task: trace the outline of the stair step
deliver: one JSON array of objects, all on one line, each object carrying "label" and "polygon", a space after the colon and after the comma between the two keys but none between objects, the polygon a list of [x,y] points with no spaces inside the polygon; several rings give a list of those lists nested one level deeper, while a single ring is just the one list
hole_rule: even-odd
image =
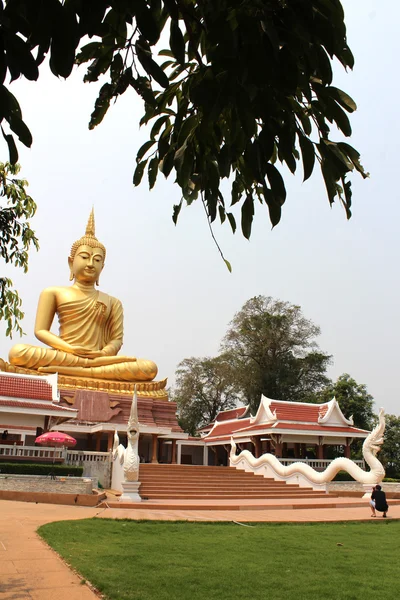
[{"label": "stair step", "polygon": [[[229,499],[235,500],[246,499],[257,499],[261,500],[274,499],[282,499],[282,494],[260,495],[232,494],[172,494],[153,494],[150,496],[140,492],[143,499],[148,499],[152,500],[161,499],[181,499],[179,500],[188,499],[186,500],[195,499],[193,500],[209,499],[213,500],[222,499],[228,500]],[[285,495],[285,499],[293,499],[326,498],[326,493],[317,493],[313,494],[301,493],[303,494],[291,495]]]},{"label": "stair step", "polygon": [[298,498],[326,498],[326,493],[307,488],[300,488],[297,484],[293,485],[287,483],[229,467],[212,467],[196,465],[182,465],[140,464],[139,478],[141,485],[139,491],[142,497],[151,500],[173,499],[182,500],[238,500],[242,499],[251,500],[282,499],[286,498],[290,500]]}]

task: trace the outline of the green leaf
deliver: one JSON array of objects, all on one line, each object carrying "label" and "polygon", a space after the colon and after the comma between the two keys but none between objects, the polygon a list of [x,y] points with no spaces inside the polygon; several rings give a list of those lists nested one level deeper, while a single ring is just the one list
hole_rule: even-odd
[{"label": "green leaf", "polygon": [[35,60],[31,54],[29,44],[13,33],[8,32],[4,37],[4,43],[6,52],[6,56],[9,68],[12,75],[11,81],[19,77],[19,73],[21,73],[29,80],[37,80],[39,73]]},{"label": "green leaf", "polygon": [[158,172],[159,160],[157,157],[154,157],[150,160],[148,170],[149,190],[153,189],[154,186],[156,181]]},{"label": "green leaf", "polygon": [[95,103],[95,107],[90,119],[89,126],[90,130],[94,129],[97,125],[101,123],[109,107],[111,98],[113,94],[113,87],[110,83],[105,83],[100,90],[99,95]]},{"label": "green leaf", "polygon": [[76,56],[75,62],[79,65],[92,59],[97,58],[100,49],[102,45],[101,42],[90,42],[81,48],[80,52]]},{"label": "green leaf", "polygon": [[31,147],[32,141],[32,136],[30,131],[22,119],[17,116],[18,115],[13,114],[9,120],[10,126],[13,132],[17,134],[20,141],[27,147]]},{"label": "green leaf", "polygon": [[137,154],[136,158],[137,162],[140,162],[143,157],[147,152],[155,143],[155,141],[154,140],[150,140],[146,142],[145,142],[138,151]]},{"label": "green leaf", "polygon": [[227,267],[229,272],[231,273],[232,271],[232,267],[230,263],[227,259],[223,258],[225,259],[223,259]]},{"label": "green leaf", "polygon": [[306,137],[302,134],[298,133],[299,140],[302,156],[304,175],[303,181],[306,181],[312,174],[315,162],[315,152],[313,143]]},{"label": "green leaf", "polygon": [[236,221],[232,213],[226,213],[229,222],[233,233],[235,233],[236,229]]},{"label": "green leaf", "polygon": [[185,44],[184,40],[183,35],[179,27],[178,21],[174,20],[171,20],[170,35],[170,46],[174,56],[178,62],[182,65],[185,63]]},{"label": "green leaf", "polygon": [[175,225],[177,224],[178,217],[182,207],[182,204],[183,200],[181,200],[179,204],[173,206],[173,214],[172,219]]},{"label": "green leaf", "polygon": [[122,70],[124,65],[123,60],[121,54],[117,53],[114,57],[111,64],[110,70],[110,74],[112,82],[116,82],[120,76]]},{"label": "green leaf", "polygon": [[159,167],[159,168],[166,178],[168,177],[174,165],[174,155],[175,153],[172,147],[165,155],[164,155],[162,160],[160,160]]},{"label": "green leaf", "polygon": [[[245,238],[249,240],[251,233],[252,223],[254,215],[254,200],[252,194],[248,194],[242,206],[241,213],[242,219],[241,217],[241,222],[242,232]],[[229,219],[229,212],[228,217]]]},{"label": "green leaf", "polygon": [[13,165],[17,164],[18,158],[18,153],[16,145],[13,136],[10,134],[5,134],[3,127],[1,126],[2,133],[5,140],[8,146],[10,163]]},{"label": "green leaf", "polygon": [[321,169],[325,184],[328,195],[328,197],[330,204],[333,204],[337,192],[335,175],[333,173],[330,165],[326,159],[323,159],[321,163]]},{"label": "green leaf", "polygon": [[350,145],[344,142],[340,142],[336,145],[349,157],[357,171],[361,174],[364,179],[369,177],[369,173],[367,173],[363,167],[360,162],[360,156],[359,152]]},{"label": "green leaf", "polygon": [[285,202],[286,196],[286,191],[283,179],[280,173],[276,167],[269,163],[266,166],[266,173],[272,190],[275,198],[281,205]]},{"label": "green leaf", "polygon": [[263,187],[264,197],[268,207],[269,211],[269,215],[273,228],[280,222],[281,216],[281,203],[277,202],[273,193],[271,189],[270,190],[264,182]]},{"label": "green leaf", "polygon": [[59,5],[57,22],[55,25],[57,34],[52,36],[51,46],[50,67],[54,75],[68,78],[72,71],[75,60],[75,51],[79,41],[78,24],[75,9],[71,2],[66,2],[63,5]]},{"label": "green leaf", "polygon": [[169,119],[169,115],[163,115],[156,120],[151,130],[150,137],[153,141],[155,138],[158,134],[163,124]]},{"label": "green leaf", "polygon": [[135,0],[135,14],[137,25],[143,37],[152,45],[156,44],[160,36],[160,28],[158,20],[156,19],[155,10],[147,7],[145,2],[139,0]]},{"label": "green leaf", "polygon": [[226,219],[226,212],[224,206],[219,205],[221,206],[218,207],[219,217],[220,215],[220,221],[222,225]]},{"label": "green leaf", "polygon": [[347,115],[339,105],[336,101],[331,98],[324,97],[324,100],[327,104],[327,108],[326,112],[328,117],[333,118],[337,126],[347,137],[351,136],[352,131],[349,119]]},{"label": "green leaf", "polygon": [[[146,77],[141,76],[136,79],[132,77],[130,84],[135,90],[143,99],[147,104],[153,107],[157,107],[154,91],[152,90],[151,81]],[[154,109],[150,116],[147,119],[147,110],[146,113],[146,121],[154,115]],[[142,125],[142,119],[141,122]]]},{"label": "green leaf", "polygon": [[355,111],[357,108],[357,106],[353,99],[346,93],[338,88],[331,86],[326,88],[326,91],[329,92],[332,97],[333,98],[350,113]]},{"label": "green leaf", "polygon": [[137,164],[134,174],[133,179],[133,183],[136,187],[139,185],[142,179],[145,167],[148,161],[148,159],[147,159]]},{"label": "green leaf", "polygon": [[344,199],[341,195],[341,200],[346,212],[347,219],[350,219],[352,215],[351,211],[352,197],[351,183],[350,181],[346,182],[344,176],[342,179],[342,183],[344,195]]},{"label": "green leaf", "polygon": [[151,52],[146,47],[143,42],[143,40],[138,40],[135,45],[137,56],[141,64],[147,73],[157,81],[162,87],[167,88],[169,85],[169,80],[167,76],[158,64],[153,60],[151,56]]}]

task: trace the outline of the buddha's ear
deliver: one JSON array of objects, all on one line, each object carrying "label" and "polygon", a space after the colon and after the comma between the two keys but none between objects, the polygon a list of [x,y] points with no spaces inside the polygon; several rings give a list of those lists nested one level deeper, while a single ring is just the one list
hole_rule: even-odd
[{"label": "buddha's ear", "polygon": [[74,280],[74,276],[72,268],[73,262],[73,261],[72,257],[68,257],[68,263],[70,271],[70,275],[69,280],[72,281]]}]

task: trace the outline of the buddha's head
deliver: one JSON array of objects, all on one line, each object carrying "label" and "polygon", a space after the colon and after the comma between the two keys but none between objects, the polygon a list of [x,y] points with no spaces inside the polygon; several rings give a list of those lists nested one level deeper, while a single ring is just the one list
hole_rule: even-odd
[{"label": "buddha's head", "polygon": [[95,236],[95,229],[94,212],[92,208],[86,229],[85,235],[73,243],[68,261],[70,269],[70,280],[75,280],[82,283],[98,283],[100,274],[104,266],[106,251],[104,246]]}]

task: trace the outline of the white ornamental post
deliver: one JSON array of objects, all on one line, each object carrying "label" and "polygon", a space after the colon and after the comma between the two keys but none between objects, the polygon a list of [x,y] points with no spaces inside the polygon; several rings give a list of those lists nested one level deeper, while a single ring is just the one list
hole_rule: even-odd
[{"label": "white ornamental post", "polygon": [[134,389],[134,394],[132,402],[131,409],[127,430],[127,447],[125,451],[124,462],[124,480],[122,486],[123,493],[120,498],[120,502],[140,502],[141,500],[139,493],[140,482],[138,481],[139,475],[139,459],[138,452],[139,430],[139,426],[137,408],[137,387],[135,384]]}]

